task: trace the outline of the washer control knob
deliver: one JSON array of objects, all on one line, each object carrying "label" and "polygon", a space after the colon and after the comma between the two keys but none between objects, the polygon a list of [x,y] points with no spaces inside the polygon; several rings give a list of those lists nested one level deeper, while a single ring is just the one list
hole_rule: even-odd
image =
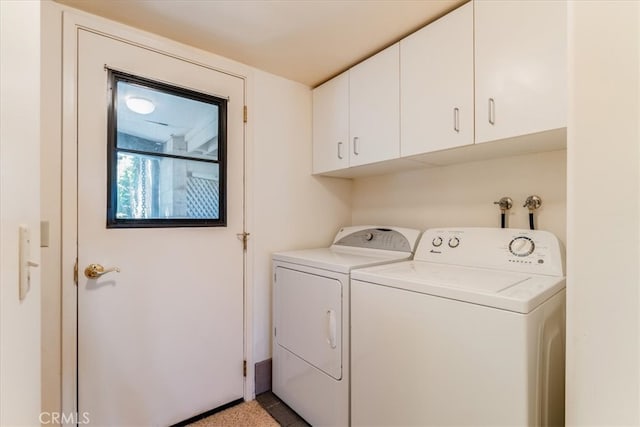
[{"label": "washer control knob", "polygon": [[518,257],[525,257],[533,253],[535,246],[534,242],[528,237],[520,236],[520,237],[513,238],[509,244],[509,251],[514,255]]},{"label": "washer control knob", "polygon": [[372,233],[368,232],[364,234],[364,239],[367,241],[371,241],[373,238],[374,237]]},{"label": "washer control knob", "polygon": [[449,247],[454,248],[458,247],[460,242],[458,238],[456,237],[454,237],[449,239],[448,244]]},{"label": "washer control knob", "polygon": [[443,241],[441,237],[436,237],[432,240],[432,244],[434,247],[438,247],[442,245]]}]

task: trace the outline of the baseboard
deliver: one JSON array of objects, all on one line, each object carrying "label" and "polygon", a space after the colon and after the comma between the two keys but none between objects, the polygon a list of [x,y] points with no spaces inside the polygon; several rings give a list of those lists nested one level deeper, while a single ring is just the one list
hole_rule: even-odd
[{"label": "baseboard", "polygon": [[255,394],[257,395],[271,390],[272,386],[272,359],[266,359],[255,364]]}]

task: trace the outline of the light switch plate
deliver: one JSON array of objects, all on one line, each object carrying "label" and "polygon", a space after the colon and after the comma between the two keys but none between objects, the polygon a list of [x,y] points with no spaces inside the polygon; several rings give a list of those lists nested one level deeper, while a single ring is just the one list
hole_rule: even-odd
[{"label": "light switch plate", "polygon": [[40,222],[40,247],[49,247],[49,221],[44,221],[44,220]]}]

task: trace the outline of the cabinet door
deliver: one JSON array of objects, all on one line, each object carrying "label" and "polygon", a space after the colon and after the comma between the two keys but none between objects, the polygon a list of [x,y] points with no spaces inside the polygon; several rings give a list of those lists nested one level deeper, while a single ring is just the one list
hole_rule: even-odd
[{"label": "cabinet door", "polygon": [[475,2],[475,6],[476,142],[484,142],[559,128],[566,126],[567,90],[566,1],[520,1],[484,0]]},{"label": "cabinet door", "polygon": [[349,167],[349,79],[348,72],[338,76],[313,90],[313,174],[321,173]]},{"label": "cabinet door", "polygon": [[350,136],[351,140],[350,165],[354,166],[392,159],[399,158],[399,44],[395,44],[352,68],[349,72],[349,100]]},{"label": "cabinet door", "polygon": [[473,3],[468,3],[406,38],[400,42],[401,130],[401,157],[435,151],[473,143],[474,132],[473,121]]}]

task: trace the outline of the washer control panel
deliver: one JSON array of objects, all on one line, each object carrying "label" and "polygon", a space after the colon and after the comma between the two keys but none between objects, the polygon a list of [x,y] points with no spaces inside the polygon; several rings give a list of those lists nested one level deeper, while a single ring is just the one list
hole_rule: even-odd
[{"label": "washer control panel", "polygon": [[353,227],[343,227],[338,233],[334,241],[333,245],[351,247],[385,250],[405,252],[413,252],[420,234],[420,230],[407,229],[396,227],[372,226],[357,226]]},{"label": "washer control panel", "polygon": [[493,268],[514,271],[560,276],[564,276],[564,250],[557,237],[546,231],[536,230],[487,228],[441,228],[426,230],[416,251],[415,260],[451,264],[463,266]]}]

